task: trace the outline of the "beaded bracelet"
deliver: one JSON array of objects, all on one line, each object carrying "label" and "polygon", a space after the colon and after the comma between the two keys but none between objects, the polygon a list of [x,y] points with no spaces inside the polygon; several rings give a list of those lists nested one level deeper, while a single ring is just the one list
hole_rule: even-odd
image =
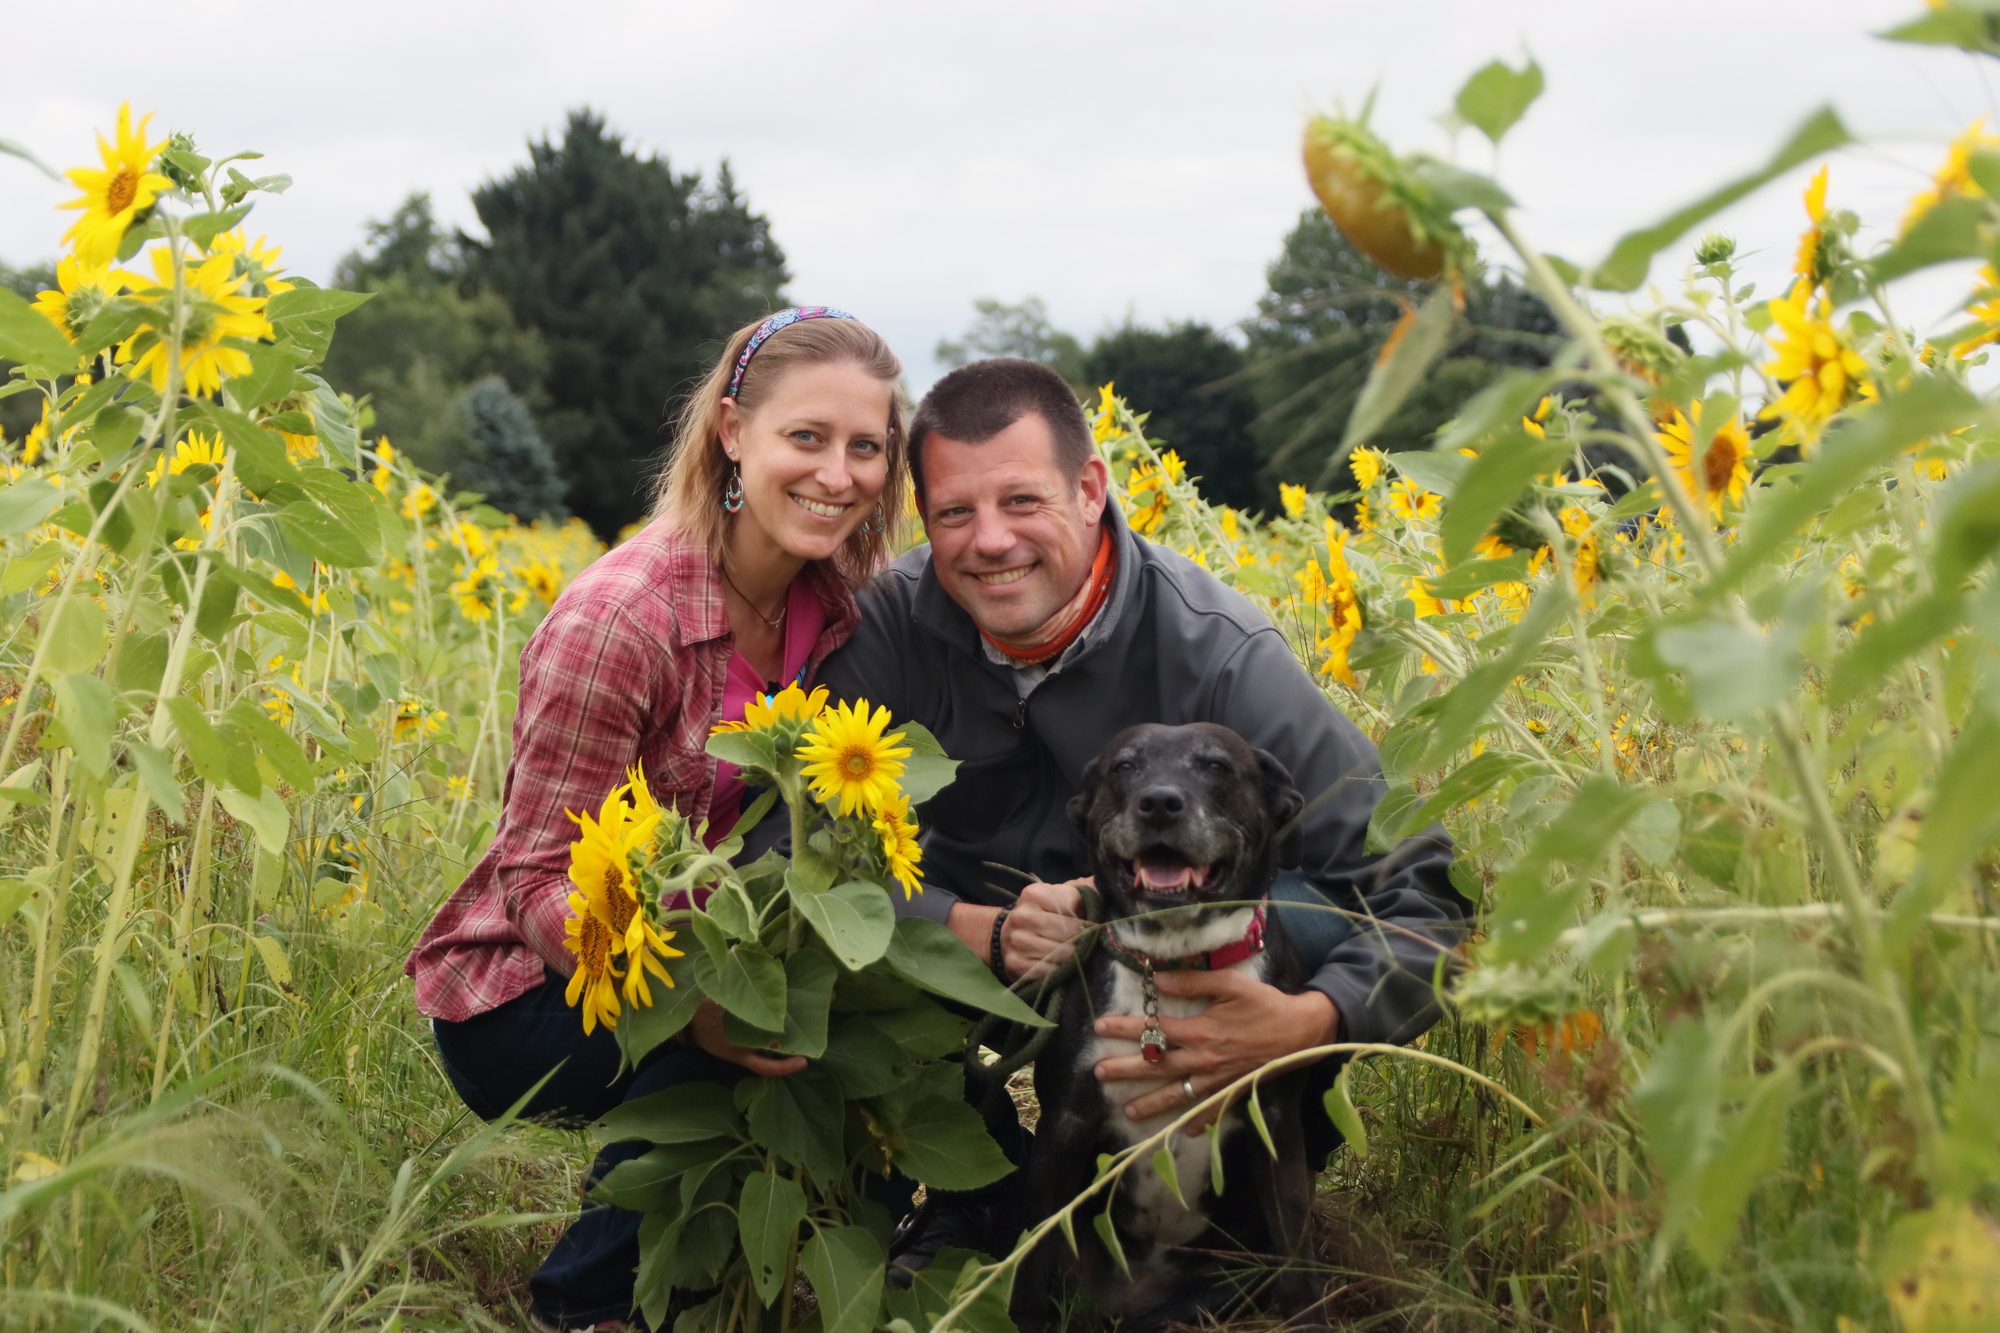
[{"label": "beaded bracelet", "polygon": [[1006,982],[1006,974],[1002,944],[1002,933],[1004,925],[1012,910],[1011,908],[1001,909],[995,919],[991,939],[989,964],[991,969],[1002,982]]}]

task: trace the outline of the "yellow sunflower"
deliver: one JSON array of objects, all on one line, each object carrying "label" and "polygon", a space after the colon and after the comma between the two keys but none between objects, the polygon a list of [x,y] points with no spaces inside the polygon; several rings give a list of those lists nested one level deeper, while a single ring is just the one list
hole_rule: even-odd
[{"label": "yellow sunflower", "polygon": [[632,960],[624,976],[624,997],[627,1004],[653,1004],[644,973],[651,971],[671,986],[673,981],[656,955],[683,956],[667,943],[673,934],[660,932],[641,907],[635,862],[647,860],[661,813],[656,805],[649,814],[637,810],[625,800],[628,788],[622,786],[608,795],[597,816],[570,813],[582,832],[572,845],[569,877],[581,892],[587,909],[609,929],[614,941],[611,951],[627,953]]},{"label": "yellow sunflower", "polygon": [[1810,286],[1800,282],[1789,297],[1770,301],[1767,308],[1783,336],[1772,340],[1777,357],[1763,368],[1775,381],[1788,385],[1781,398],[1763,409],[1759,418],[1782,417],[1788,434],[1804,445],[1814,443],[1827,422],[1855,396],[1857,384],[1866,377],[1866,364],[1821,312],[1809,312]]},{"label": "yellow sunflower", "polygon": [[1364,446],[1351,451],[1349,462],[1350,470],[1360,490],[1365,492],[1371,490],[1382,475],[1385,456],[1379,450]]},{"label": "yellow sunflower", "polygon": [[1345,532],[1334,528],[1329,521],[1329,547],[1322,599],[1327,617],[1327,631],[1318,638],[1317,648],[1324,654],[1320,671],[1351,687],[1358,685],[1347,662],[1351,646],[1363,622],[1353,574],[1344,557]]},{"label": "yellow sunflower", "polygon": [[495,586],[499,573],[498,557],[488,555],[469,566],[461,560],[453,571],[462,576],[448,587],[448,592],[458,603],[462,615],[475,622],[483,622],[491,618],[497,599]]},{"label": "yellow sunflower", "polygon": [[746,705],[744,720],[719,722],[712,729],[711,734],[733,731],[774,731],[784,741],[794,744],[809,724],[818,719],[825,707],[828,691],[824,686],[807,693],[796,683],[773,695],[758,695]]},{"label": "yellow sunflower", "polygon": [[205,465],[220,469],[226,460],[226,451],[221,441],[198,431],[191,431],[185,438],[177,442],[170,458],[164,449],[159,453],[146,476],[149,485],[157,487],[164,475],[181,475],[194,466]]},{"label": "yellow sunflower", "polygon": [[600,1022],[608,1029],[614,1029],[619,1012],[618,981],[622,975],[613,962],[613,951],[623,945],[605,921],[593,912],[583,894],[572,892],[569,896],[571,914],[565,923],[565,944],[578,958],[578,965],[564,994],[570,1007],[582,1006],[582,1020],[586,1035],[591,1034]]},{"label": "yellow sunflower", "polygon": [[532,594],[546,605],[551,605],[562,590],[563,575],[560,569],[538,559],[518,567],[515,572],[519,575]]},{"label": "yellow sunflower", "polygon": [[1455,609],[1453,603],[1437,598],[1431,593],[1428,582],[1421,578],[1412,577],[1409,581],[1407,595],[1413,604],[1415,617],[1420,618],[1450,613]]},{"label": "yellow sunflower", "polygon": [[1279,487],[1281,502],[1287,516],[1293,518],[1303,517],[1307,501],[1307,491],[1305,486],[1282,482]]},{"label": "yellow sunflower", "polygon": [[1977,286],[1964,308],[1985,326],[1974,335],[1953,345],[1950,350],[1954,357],[1965,357],[1982,345],[2000,341],[2000,273],[1992,263],[1981,266],[1976,279]]},{"label": "yellow sunflower", "polygon": [[[243,375],[252,368],[248,356],[240,347],[225,345],[224,339],[262,340],[274,336],[273,327],[262,313],[266,299],[241,295],[245,279],[232,273],[232,257],[219,253],[198,264],[187,260],[183,269],[186,292],[185,324],[180,367],[185,390],[194,396],[219,393],[223,378]],[[131,365],[134,376],[149,372],[156,389],[165,390],[170,370],[171,345],[162,330],[149,327],[142,329],[118,347],[117,362]],[[167,306],[174,299],[174,259],[170,248],[160,246],[151,252],[158,284],[136,293],[143,299]]]},{"label": "yellow sunflower", "polygon": [[1100,389],[1100,405],[1093,430],[1094,440],[1099,446],[1121,434],[1117,426],[1114,398],[1114,382],[1106,382]]},{"label": "yellow sunflower", "polygon": [[97,140],[105,169],[77,168],[65,174],[85,194],[58,207],[84,211],[62,239],[73,243],[76,259],[91,267],[108,264],[116,255],[125,234],[139,212],[150,207],[160,192],[172,188],[171,180],[148,169],[165,140],[149,144],[144,133],[152,114],[143,117],[135,131],[131,123],[130,102],[120,107],[115,144],[106,142],[100,133]]},{"label": "yellow sunflower", "polygon": [[1441,511],[1441,497],[1426,490],[1413,481],[1405,479],[1392,483],[1389,489],[1390,510],[1406,522],[1437,519]]},{"label": "yellow sunflower", "polygon": [[1985,193],[1972,177],[1969,169],[1972,156],[1980,150],[2000,147],[2000,138],[1984,132],[1984,117],[1974,122],[1951,142],[1946,160],[1934,175],[1931,187],[1914,198],[1900,225],[1899,234],[1905,234],[1930,210],[1949,196],[1960,195],[1971,198],[1983,198]]},{"label": "yellow sunflower", "polygon": [[274,296],[294,289],[295,284],[277,277],[284,271],[278,261],[283,249],[266,245],[267,238],[261,236],[254,242],[249,241],[241,228],[215,235],[206,248],[208,255],[226,254],[232,258],[232,275],[247,279],[246,293],[253,296]]},{"label": "yellow sunflower", "polygon": [[1822,245],[1824,238],[1825,199],[1829,168],[1823,165],[1810,182],[1804,196],[1804,203],[1811,225],[1801,236],[1794,267],[1795,276],[1817,284],[1830,276],[1822,259]]},{"label": "yellow sunflower", "polygon": [[923,852],[917,841],[918,826],[909,818],[909,798],[900,792],[893,800],[880,807],[873,821],[873,827],[882,839],[886,865],[891,875],[903,886],[907,902],[914,891],[922,891],[917,874]]},{"label": "yellow sunflower", "polygon": [[1357,502],[1354,519],[1356,529],[1364,535],[1372,533],[1376,526],[1376,518],[1367,499]]},{"label": "yellow sunflower", "polygon": [[865,698],[852,705],[840,704],[821,712],[797,753],[808,762],[802,771],[811,782],[814,796],[827,806],[838,802],[838,813],[844,816],[864,807],[871,811],[881,811],[899,796],[897,781],[905,771],[902,759],[914,753],[910,747],[897,745],[905,738],[902,731],[883,736],[891,715],[886,707],[878,707],[871,714]]},{"label": "yellow sunflower", "polygon": [[1740,504],[1750,476],[1746,461],[1750,454],[1749,438],[1741,422],[1734,418],[1718,427],[1697,461],[1693,453],[1696,434],[1701,418],[1701,402],[1693,402],[1689,415],[1675,409],[1670,420],[1661,427],[1658,437],[1681,483],[1698,502],[1705,500],[1713,515],[1720,518],[1725,500]]},{"label": "yellow sunflower", "polygon": [[34,305],[72,342],[113,297],[129,285],[132,276],[105,264],[88,265],[73,256],[66,256],[58,261],[56,272],[57,289],[38,292]]}]

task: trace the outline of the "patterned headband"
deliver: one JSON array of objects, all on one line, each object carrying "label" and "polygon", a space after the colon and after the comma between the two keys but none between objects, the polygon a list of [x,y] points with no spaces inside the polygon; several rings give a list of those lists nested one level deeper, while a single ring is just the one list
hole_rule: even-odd
[{"label": "patterned headband", "polygon": [[744,375],[753,356],[760,346],[779,330],[801,321],[826,318],[831,319],[854,320],[855,316],[836,308],[825,306],[789,308],[776,313],[764,321],[751,336],[737,360],[724,397],[737,398]]}]

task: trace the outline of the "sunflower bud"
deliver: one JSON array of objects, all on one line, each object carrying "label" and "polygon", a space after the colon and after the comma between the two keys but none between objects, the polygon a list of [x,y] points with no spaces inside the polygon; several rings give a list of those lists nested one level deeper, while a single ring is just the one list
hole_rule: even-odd
[{"label": "sunflower bud", "polygon": [[1706,266],[1725,264],[1732,259],[1736,251],[1736,242],[1734,237],[1718,231],[1713,231],[1704,235],[1697,244],[1695,255],[1696,263]]}]

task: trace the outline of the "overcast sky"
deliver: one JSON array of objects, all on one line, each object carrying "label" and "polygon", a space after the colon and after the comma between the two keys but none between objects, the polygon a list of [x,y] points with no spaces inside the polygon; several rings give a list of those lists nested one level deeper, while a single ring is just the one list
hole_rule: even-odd
[{"label": "overcast sky", "polygon": [[[879,327],[903,355],[917,388],[932,379],[935,341],[964,328],[973,297],[1044,297],[1058,324],[1086,337],[1127,318],[1232,324],[1250,312],[1281,239],[1310,199],[1296,151],[1305,116],[1380,89],[1375,123],[1401,151],[1453,147],[1434,119],[1473,68],[1531,50],[1546,69],[1549,90],[1507,141],[1499,168],[1538,244],[1580,259],[1600,257],[1623,229],[1649,222],[1767,155],[1816,104],[1831,100],[1869,146],[1836,157],[1830,201],[1890,228],[1956,131],[1994,104],[1985,72],[1971,56],[1877,42],[1866,34],[1921,12],[1919,0],[1685,0],[1659,5],[1580,0],[1434,2],[1021,0],[998,6],[859,0],[761,0],[757,3],[293,3],[181,0],[171,10],[98,0],[84,35],[74,5],[11,6],[12,70],[0,90],[0,137],[22,141],[59,169],[93,160],[91,131],[111,128],[120,98],[161,113],[153,128],[190,128],[209,152],[255,147],[298,184],[250,219],[314,280],[410,190],[430,190],[445,220],[476,230],[467,190],[525,159],[525,140],[560,129],[566,109],[588,103],[639,146],[708,172],[724,157],[788,254],[796,301],[842,305]],[[0,156],[0,259],[19,264],[51,256],[70,216],[51,209],[73,191]],[[1782,275],[1800,224],[1804,168],[1724,219]],[[1912,281],[1897,313],[1924,325],[1939,319],[1965,286],[1956,274]],[[1492,166],[1485,140],[1466,131],[1455,146],[1466,166]],[[1655,264],[1654,281],[1677,281],[1684,254]]]}]

